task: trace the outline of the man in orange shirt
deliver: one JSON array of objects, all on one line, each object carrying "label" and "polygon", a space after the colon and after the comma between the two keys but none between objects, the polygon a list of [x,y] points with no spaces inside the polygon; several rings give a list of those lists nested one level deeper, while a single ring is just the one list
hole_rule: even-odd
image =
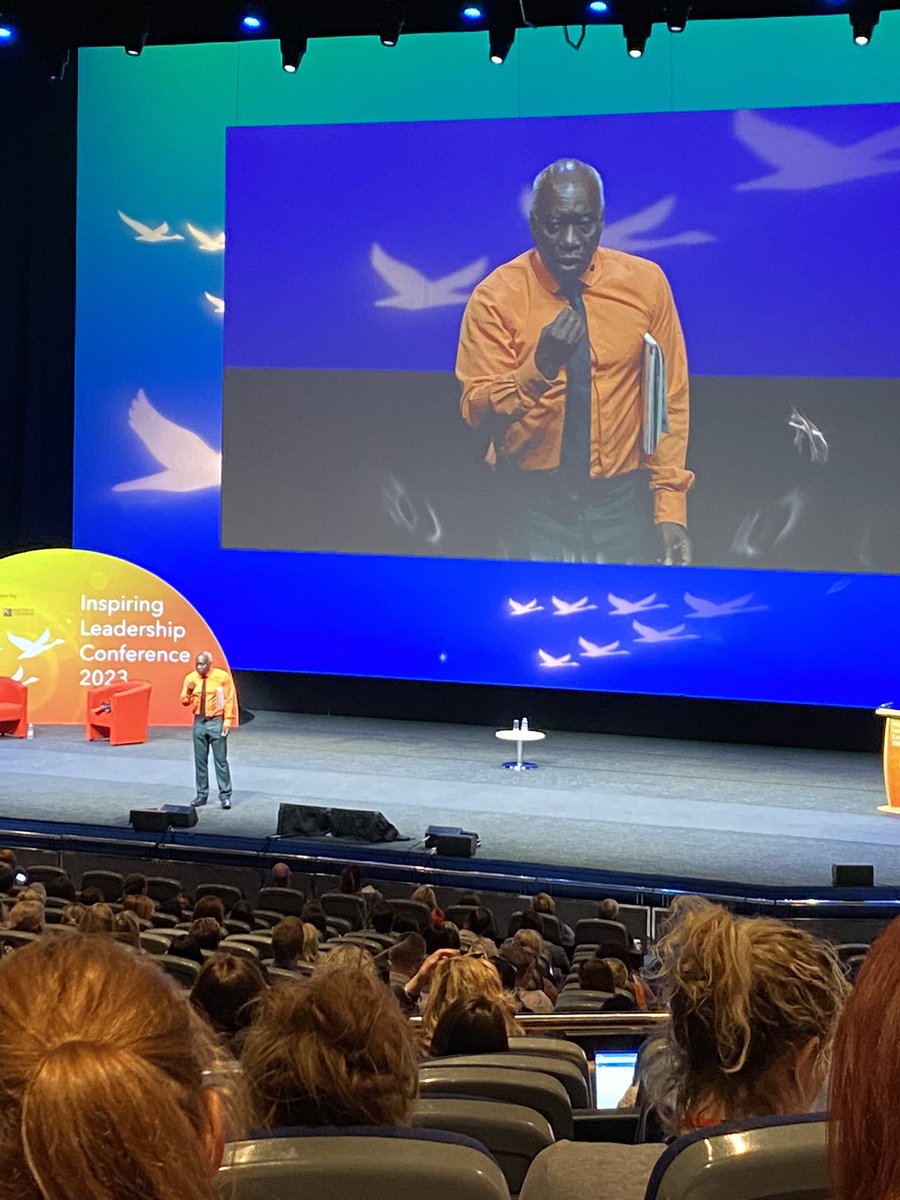
[{"label": "man in orange shirt", "polygon": [[[535,180],[530,224],[536,248],[494,270],[472,293],[463,318],[455,370],[462,384],[461,413],[470,426],[485,428],[492,439],[487,460],[496,466],[505,510],[503,549],[506,557],[542,560],[633,562],[652,557],[667,563],[691,563],[692,547],[686,528],[686,494],[694,480],[685,465],[689,418],[687,365],[682,332],[667,280],[656,263],[599,246],[604,214],[602,182],[592,166],[565,158],[548,166]],[[666,366],[668,427],[653,454],[643,453],[641,371],[644,334],[650,333],[662,350]],[[649,514],[645,515],[640,481],[649,478],[658,543],[652,551],[646,545]]]},{"label": "man in orange shirt", "polygon": [[232,676],[226,670],[213,668],[211,654],[206,650],[197,655],[194,669],[185,676],[181,696],[182,705],[191,706],[194,715],[193,738],[196,784],[196,796],[193,802],[194,807],[206,806],[209,789],[208,755],[212,749],[220,802],[223,809],[231,809],[232,782],[227,756],[227,737],[229,730],[237,725],[237,704]]}]

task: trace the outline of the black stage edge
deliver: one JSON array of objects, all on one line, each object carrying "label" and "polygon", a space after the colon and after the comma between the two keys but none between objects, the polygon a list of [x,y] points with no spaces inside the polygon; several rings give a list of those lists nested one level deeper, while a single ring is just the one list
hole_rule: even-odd
[{"label": "black stage edge", "polygon": [[554,730],[785,747],[868,752],[879,751],[882,729],[872,710],[660,696],[338,676],[248,671],[234,672],[242,708],[290,712],[503,727],[516,716],[527,715],[532,726]]}]

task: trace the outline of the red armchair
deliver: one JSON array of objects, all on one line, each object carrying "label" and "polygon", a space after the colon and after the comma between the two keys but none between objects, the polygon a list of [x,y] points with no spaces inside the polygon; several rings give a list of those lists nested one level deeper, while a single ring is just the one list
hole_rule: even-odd
[{"label": "red armchair", "polygon": [[151,684],[145,681],[134,680],[89,689],[87,696],[86,740],[108,739],[111,745],[144,743],[147,739]]},{"label": "red armchair", "polygon": [[28,700],[28,690],[26,686],[8,677],[0,677],[0,733],[21,738],[26,737],[28,724],[27,712]]}]

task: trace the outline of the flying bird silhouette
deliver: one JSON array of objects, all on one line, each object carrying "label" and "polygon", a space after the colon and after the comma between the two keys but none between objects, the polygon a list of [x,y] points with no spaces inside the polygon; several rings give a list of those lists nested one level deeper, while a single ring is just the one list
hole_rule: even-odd
[{"label": "flying bird silhouette", "polygon": [[209,234],[190,223],[186,222],[186,227],[196,242],[199,250],[209,253],[223,252],[225,248],[225,231],[213,234]]},{"label": "flying bird silhouette", "polygon": [[141,388],[131,403],[129,414],[129,425],[159,464],[165,469],[157,473],[117,484],[112,491],[122,492],[139,490],[184,493],[218,486],[221,481],[221,455],[208,446],[197,434],[162,416],[149,401]]},{"label": "flying bird silhouette", "polygon": [[58,638],[50,642],[50,628],[46,628],[38,639],[34,640],[15,635],[7,631],[7,638],[12,645],[19,649],[18,660],[34,658],[63,643],[63,639]]},{"label": "flying bird silhouette", "polygon": [[610,615],[629,615],[667,608],[668,604],[661,602],[655,603],[658,594],[654,593],[636,601],[629,601],[609,593],[606,598],[612,607]]},{"label": "flying bird silhouette", "polygon": [[555,611],[553,616],[569,616],[595,610],[597,605],[588,603],[588,596],[584,596],[575,602],[567,602],[552,595],[551,600]]},{"label": "flying bird silhouette", "polygon": [[225,309],[225,303],[224,299],[216,296],[208,292],[204,292],[205,297],[212,307],[215,315],[224,315]]},{"label": "flying bird silhouette", "polygon": [[632,621],[632,627],[640,636],[635,639],[636,642],[647,643],[649,644],[694,639],[699,635],[685,633],[685,623],[665,630],[656,630],[637,621]]},{"label": "flying bird silhouette", "polygon": [[730,601],[717,603],[699,598],[685,592],[684,599],[686,604],[695,611],[688,614],[688,619],[696,618],[703,619],[769,610],[767,605],[749,605],[749,601],[753,599],[753,593],[747,594]]},{"label": "flying bird silhouette", "polygon": [[735,190],[811,190],[900,171],[900,159],[888,159],[881,157],[888,152],[900,149],[900,124],[847,146],[838,145],[818,135],[797,127],[776,122],[753,110],[741,110],[735,114],[733,128],[735,137],[766,163],[778,169],[771,173],[736,185]]},{"label": "flying bird silhouette", "polygon": [[508,602],[510,609],[510,615],[515,616],[520,616],[542,611],[544,611],[543,606],[538,605],[536,598],[524,604],[509,598]]},{"label": "flying bird silhouette", "polygon": [[618,649],[620,644],[619,639],[603,646],[595,644],[584,638],[580,637],[578,639],[579,644],[582,648],[582,657],[593,658],[606,657],[620,655],[628,655],[630,651]]},{"label": "flying bird silhouette", "polygon": [[486,272],[488,259],[483,257],[453,273],[435,280],[429,280],[420,271],[388,255],[376,242],[371,248],[370,257],[371,265],[382,279],[394,290],[394,294],[376,301],[375,305],[381,307],[392,307],[415,311],[447,306],[464,305],[473,286]]},{"label": "flying bird silhouette", "polygon": [[[718,240],[713,233],[700,230],[690,230],[668,235],[658,235],[653,232],[669,218],[677,203],[677,195],[673,194],[653,203],[633,214],[608,223],[604,228],[602,239],[603,244],[612,248],[633,253],[640,253],[652,249],[672,246],[702,244]],[[530,186],[525,186],[520,197],[520,209],[527,220],[530,216],[532,190]]]},{"label": "flying bird silhouette", "polygon": [[122,221],[138,234],[135,241],[151,244],[185,240],[182,234],[172,233],[167,221],[154,228],[127,216],[120,210],[116,210]]},{"label": "flying bird silhouette", "polygon": [[10,678],[15,682],[21,683],[24,686],[28,686],[39,681],[38,677],[30,676],[26,678],[24,675],[24,669],[21,665],[17,670]]},{"label": "flying bird silhouette", "polygon": [[547,668],[577,667],[580,665],[577,661],[573,661],[571,653],[560,657],[556,657],[552,656],[540,648],[538,654],[540,658],[540,666]]}]

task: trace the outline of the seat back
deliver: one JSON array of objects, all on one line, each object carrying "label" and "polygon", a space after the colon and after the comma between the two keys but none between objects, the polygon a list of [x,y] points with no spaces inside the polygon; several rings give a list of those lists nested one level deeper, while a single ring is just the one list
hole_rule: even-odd
[{"label": "seat back", "polygon": [[442,1059],[424,1063],[419,1070],[420,1095],[424,1098],[439,1097],[480,1097],[521,1105],[539,1112],[549,1123],[556,1139],[571,1139],[573,1135],[573,1120],[571,1103],[563,1085],[552,1075],[534,1071],[478,1065],[458,1065]]},{"label": "seat back", "polygon": [[626,926],[622,922],[593,918],[579,920],[575,927],[575,948],[588,942],[597,945],[614,945],[624,950],[628,950],[630,946],[630,940]]},{"label": "seat back", "polygon": [[534,1036],[527,1035],[514,1038],[510,1046],[511,1052],[532,1055],[545,1055],[566,1060],[574,1064],[582,1074],[590,1092],[591,1074],[585,1051],[577,1044],[562,1038]]},{"label": "seat back", "polygon": [[510,1050],[506,1052],[469,1055],[449,1056],[434,1060],[439,1064],[480,1067],[496,1067],[504,1069],[537,1072],[551,1076],[559,1081],[565,1090],[572,1108],[588,1107],[590,1103],[587,1083],[581,1069],[570,1060],[544,1055],[532,1055],[521,1052],[515,1044],[519,1039],[513,1038]]},{"label": "seat back", "polygon": [[36,864],[26,868],[29,883],[40,883],[45,884],[52,880],[67,877],[67,872],[61,867],[43,864]]},{"label": "seat back", "polygon": [[121,894],[124,877],[121,873],[105,870],[88,870],[82,874],[80,882],[80,890],[97,889],[102,892],[106,903],[113,903],[117,901]]},{"label": "seat back", "polygon": [[27,944],[37,939],[41,935],[23,930],[6,930],[0,929],[0,947],[5,947],[18,948]]},{"label": "seat back", "polygon": [[393,1200],[462,1200],[508,1200],[508,1189],[499,1167],[480,1151],[469,1147],[393,1137],[287,1137],[235,1143],[228,1147],[218,1179],[223,1200],[295,1200],[306,1195],[321,1200],[370,1200],[374,1197],[390,1195]]},{"label": "seat back", "polygon": [[264,887],[259,890],[257,899],[254,907],[288,916],[295,916],[299,917],[306,902],[305,894],[300,889],[276,887]]},{"label": "seat back", "polygon": [[534,1110],[518,1105],[488,1100],[424,1098],[416,1103],[413,1115],[413,1126],[448,1131],[466,1135],[480,1142],[492,1153],[503,1173],[510,1193],[516,1194],[520,1191],[530,1164],[541,1151],[554,1143],[553,1133],[547,1120]]},{"label": "seat back", "polygon": [[273,959],[274,951],[271,937],[261,932],[247,934],[243,933],[237,934],[230,934],[220,942],[220,950],[230,952],[237,946],[246,946],[254,949],[258,958],[265,960]]},{"label": "seat back", "polygon": [[824,1113],[798,1117],[775,1117],[752,1121],[731,1122],[705,1129],[678,1139],[668,1147],[657,1162],[647,1187],[646,1200],[770,1200],[829,1200],[826,1165],[826,1121]]},{"label": "seat back", "polygon": [[558,917],[552,913],[538,913],[542,928],[542,935],[545,940],[556,945],[562,945],[562,928]]},{"label": "seat back", "polygon": [[605,1003],[613,998],[614,993],[606,992],[582,990],[578,988],[570,988],[562,990],[554,1006],[554,1012],[602,1012]]},{"label": "seat back", "polygon": [[[260,962],[263,956],[259,947],[238,939],[224,939],[220,943],[217,952],[231,955],[238,958],[245,958]],[[272,958],[272,952],[270,947],[268,958]]]},{"label": "seat back", "polygon": [[390,899],[388,902],[396,915],[412,916],[417,922],[420,930],[426,930],[431,922],[431,911],[426,904],[408,899]]},{"label": "seat back", "polygon": [[143,949],[153,955],[159,956],[167,954],[171,939],[149,931],[140,933],[140,942]]},{"label": "seat back", "polygon": [[167,902],[178,897],[184,890],[181,882],[173,877],[149,876],[147,880],[147,893],[156,904]]},{"label": "seat back", "polygon": [[365,924],[367,911],[365,898],[358,894],[347,894],[339,892],[326,892],[319,898],[327,917],[336,917],[350,922],[351,931],[362,929]]},{"label": "seat back", "polygon": [[197,899],[210,895],[217,897],[221,900],[227,914],[243,898],[243,894],[239,888],[231,885],[215,883],[205,883],[198,886],[195,893]]},{"label": "seat back", "polygon": [[190,959],[183,958],[175,955],[165,954],[157,957],[154,961],[164,970],[171,975],[186,989],[191,989],[200,972],[200,967],[198,963]]}]

